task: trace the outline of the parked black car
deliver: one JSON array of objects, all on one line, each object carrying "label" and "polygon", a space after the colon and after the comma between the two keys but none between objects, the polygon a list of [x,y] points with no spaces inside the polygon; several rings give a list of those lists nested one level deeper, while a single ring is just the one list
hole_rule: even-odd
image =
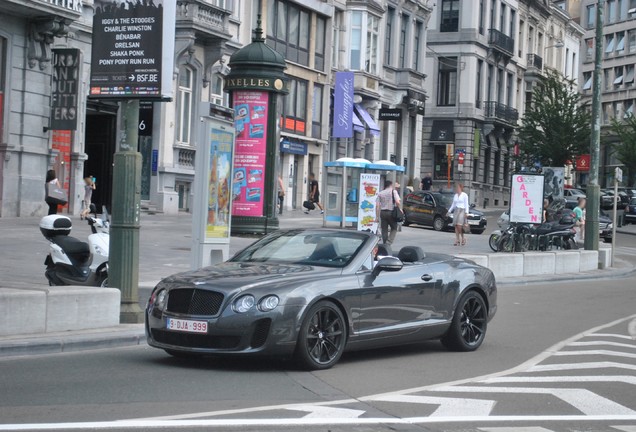
[{"label": "parked black car", "polygon": [[[599,211],[599,237],[603,239],[607,244],[612,242],[613,229],[612,218],[601,209]],[[566,202],[566,208],[567,208],[572,210],[578,204],[574,203]]]},{"label": "parked black car", "polygon": [[628,206],[624,209],[624,221],[626,224],[629,223],[636,223],[636,197],[632,197],[630,201]]},{"label": "parked black car", "polygon": [[306,369],[325,369],[334,365],[345,350],[367,349],[421,342],[428,339],[440,339],[445,346],[454,351],[475,351],[485,338],[488,323],[497,310],[496,282],[492,271],[470,261],[446,255],[425,252],[418,246],[405,246],[395,256],[380,254],[377,235],[367,232],[327,229],[296,229],[269,234],[237,254],[227,262],[171,276],[160,282],[153,291],[145,312],[148,344],[177,357],[192,357],[204,355],[259,355],[294,356]]},{"label": "parked black car", "polygon": [[[445,229],[452,229],[453,225],[453,219],[452,214],[448,214],[448,209],[452,204],[454,194],[450,192],[417,191],[409,194],[405,198],[403,206],[405,215],[404,225],[416,224],[429,226],[433,227],[436,231],[441,231]],[[482,234],[486,228],[487,222],[482,212],[471,208],[467,214],[468,222],[471,228],[471,233],[476,234]]]}]

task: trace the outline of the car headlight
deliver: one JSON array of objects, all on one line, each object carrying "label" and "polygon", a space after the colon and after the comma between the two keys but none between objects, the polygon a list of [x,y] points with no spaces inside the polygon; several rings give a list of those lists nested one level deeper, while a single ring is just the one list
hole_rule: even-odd
[{"label": "car headlight", "polygon": [[153,294],[150,299],[150,305],[160,310],[164,310],[167,301],[168,293],[166,289],[160,289],[160,290],[154,293]]},{"label": "car headlight", "polygon": [[272,310],[278,306],[279,302],[279,298],[275,295],[268,295],[260,300],[258,305],[258,309],[263,312],[267,312]]},{"label": "car headlight", "polygon": [[254,296],[248,294],[240,297],[234,301],[232,307],[235,313],[244,313],[249,311],[255,304],[255,300]]},{"label": "car headlight", "polygon": [[614,224],[611,223],[607,224],[607,229],[613,229],[613,225]]}]

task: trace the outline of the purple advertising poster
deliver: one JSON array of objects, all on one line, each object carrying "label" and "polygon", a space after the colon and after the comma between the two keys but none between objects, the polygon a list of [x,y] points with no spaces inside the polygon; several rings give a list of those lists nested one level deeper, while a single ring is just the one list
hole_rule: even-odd
[{"label": "purple advertising poster", "polygon": [[354,76],[353,72],[336,72],[334,96],[334,111],[333,130],[332,137],[337,138],[351,138],[353,135],[353,115],[354,80]]},{"label": "purple advertising poster", "polygon": [[263,216],[267,130],[268,107],[269,93],[262,91],[235,91],[233,95],[233,101],[235,113],[235,127],[236,131],[233,178],[233,193],[232,216]]}]

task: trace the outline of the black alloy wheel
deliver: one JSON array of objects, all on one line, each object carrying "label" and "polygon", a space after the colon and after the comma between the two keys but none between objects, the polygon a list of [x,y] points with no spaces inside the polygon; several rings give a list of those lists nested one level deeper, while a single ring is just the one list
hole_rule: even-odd
[{"label": "black alloy wheel", "polygon": [[322,301],[317,303],[309,310],[301,327],[296,350],[297,359],[302,367],[309,370],[327,369],[333,366],[341,357],[346,343],[346,328],[345,319],[339,308],[331,302]]},{"label": "black alloy wheel", "polygon": [[442,217],[438,216],[437,216],[434,218],[433,227],[436,231],[441,231],[444,229],[445,225],[445,221]]},{"label": "black alloy wheel", "polygon": [[450,327],[447,333],[442,339],[442,343],[450,350],[455,351],[467,352],[476,350],[483,342],[487,329],[488,313],[486,305],[484,300],[480,294],[474,291],[470,291],[463,295],[458,304]]}]

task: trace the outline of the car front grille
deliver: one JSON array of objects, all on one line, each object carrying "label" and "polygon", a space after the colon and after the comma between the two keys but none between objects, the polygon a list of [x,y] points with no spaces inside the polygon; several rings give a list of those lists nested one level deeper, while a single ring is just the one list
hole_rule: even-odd
[{"label": "car front grille", "polygon": [[204,334],[199,334],[176,332],[160,329],[151,329],[152,337],[157,342],[173,346],[193,348],[224,349],[234,349],[240,344],[241,336],[216,336]]},{"label": "car front grille", "polygon": [[194,315],[213,316],[218,314],[224,298],[223,294],[218,292],[194,288],[178,288],[169,291],[168,298],[167,311],[174,313]]},{"label": "car front grille", "polygon": [[475,215],[471,215],[469,214],[467,218],[469,220],[480,220],[481,218],[481,216]]}]

